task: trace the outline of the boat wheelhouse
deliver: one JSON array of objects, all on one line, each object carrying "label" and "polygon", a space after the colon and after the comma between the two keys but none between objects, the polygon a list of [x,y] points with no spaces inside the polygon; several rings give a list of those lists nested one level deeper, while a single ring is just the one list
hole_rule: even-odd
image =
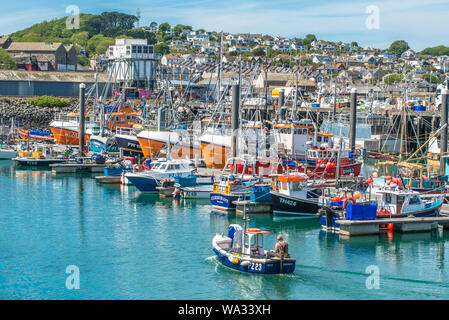
[{"label": "boat wheelhouse", "polygon": [[426,200],[422,199],[419,193],[411,190],[390,190],[389,189],[376,191],[381,195],[381,199],[378,203],[378,207],[377,218],[388,217],[421,217],[438,216],[444,199],[434,199]]},{"label": "boat wheelhouse", "polygon": [[279,153],[287,155],[291,158],[297,159],[300,158],[304,158],[308,149],[314,146],[332,146],[332,140],[333,134],[324,132],[318,132],[316,126],[312,121],[303,119],[303,120],[295,122],[274,123],[274,134]]},{"label": "boat wheelhouse", "polygon": [[272,182],[273,189],[271,192],[273,213],[276,215],[292,215],[302,217],[317,217],[316,213],[319,211],[318,199],[323,193],[323,189],[332,185],[324,182],[311,182],[306,174],[297,172],[282,175],[273,175]]}]

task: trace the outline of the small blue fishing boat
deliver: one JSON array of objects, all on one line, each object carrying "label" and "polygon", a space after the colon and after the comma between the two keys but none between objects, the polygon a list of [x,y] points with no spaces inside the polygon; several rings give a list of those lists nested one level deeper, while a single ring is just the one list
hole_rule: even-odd
[{"label": "small blue fishing boat", "polygon": [[[237,172],[237,166],[231,164],[240,162],[243,163],[243,168],[242,172],[246,172],[246,160],[241,158],[229,158],[224,168],[222,173],[218,179],[218,182],[214,183],[213,190],[210,194],[210,201],[214,208],[221,211],[235,211],[236,207],[235,201],[241,201],[249,199],[250,193],[254,185],[260,181],[260,179],[253,175],[247,175],[243,173],[239,174]],[[233,167],[232,172],[229,168]]]},{"label": "small blue fishing boat", "polygon": [[275,256],[264,249],[264,239],[266,235],[271,233],[257,228],[243,228],[237,224],[230,224],[227,236],[217,234],[212,241],[213,250],[216,254],[220,263],[229,268],[243,272],[263,274],[269,274],[292,273],[295,269],[296,260],[292,258],[287,254],[281,257]]},{"label": "small blue fishing boat", "polygon": [[412,190],[390,189],[386,188],[375,192],[381,195],[381,199],[376,203],[364,203],[356,204],[354,199],[349,197],[345,201],[333,202],[327,205],[323,205],[320,216],[320,223],[323,229],[338,231],[339,227],[337,220],[345,219],[348,220],[375,220],[390,218],[398,218],[433,217],[438,216],[444,200],[439,198],[431,199],[423,199],[418,192]]},{"label": "small blue fishing boat", "polygon": [[431,217],[438,216],[443,203],[443,199],[437,198],[425,200],[422,198],[418,192],[411,190],[390,190],[389,189],[376,191],[382,196],[378,204],[379,208],[377,214],[377,218],[392,217],[396,218],[417,217]]}]

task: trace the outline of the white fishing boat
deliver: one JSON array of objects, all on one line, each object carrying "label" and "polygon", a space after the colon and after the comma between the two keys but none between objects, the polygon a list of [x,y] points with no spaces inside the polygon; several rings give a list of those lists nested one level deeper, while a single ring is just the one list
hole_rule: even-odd
[{"label": "white fishing boat", "polygon": [[156,163],[151,165],[150,170],[145,170],[141,172],[126,173],[125,175],[126,179],[138,188],[142,192],[158,192],[157,187],[161,186],[162,182],[166,179],[171,180],[178,176],[187,176],[192,175],[195,169],[190,168],[191,160],[169,159],[158,159]]},{"label": "white fishing boat", "polygon": [[18,156],[18,152],[10,147],[1,147],[0,150],[0,160],[10,160]]}]

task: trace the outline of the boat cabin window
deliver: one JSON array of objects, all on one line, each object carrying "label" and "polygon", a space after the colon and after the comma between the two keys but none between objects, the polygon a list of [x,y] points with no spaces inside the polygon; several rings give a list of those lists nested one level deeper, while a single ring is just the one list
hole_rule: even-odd
[{"label": "boat cabin window", "polygon": [[179,164],[172,164],[168,166],[168,170],[179,170],[180,166]]},{"label": "boat cabin window", "polygon": [[158,169],[160,167],[160,163],[157,163],[153,165],[152,168],[153,169]]},{"label": "boat cabin window", "polygon": [[166,170],[167,168],[167,164],[161,164],[160,169],[161,170]]},{"label": "boat cabin window", "polygon": [[302,186],[301,182],[290,182],[290,190],[302,190]]},{"label": "boat cabin window", "polygon": [[420,200],[420,198],[419,197],[415,195],[416,196],[412,196],[409,201],[409,204],[412,205],[416,205],[421,203]]},{"label": "boat cabin window", "polygon": [[397,203],[401,205],[403,204],[405,199],[404,200],[404,196],[398,196],[398,202]]}]

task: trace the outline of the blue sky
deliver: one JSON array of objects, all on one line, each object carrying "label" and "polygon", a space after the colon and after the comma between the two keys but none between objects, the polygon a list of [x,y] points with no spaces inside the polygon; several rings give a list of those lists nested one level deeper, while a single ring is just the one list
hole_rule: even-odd
[{"label": "blue sky", "polygon": [[[214,31],[264,33],[276,36],[301,37],[312,32],[319,39],[335,41],[357,41],[359,45],[386,48],[395,40],[406,40],[414,50],[421,50],[426,47],[441,45],[449,46],[449,28],[447,22],[449,18],[449,0],[382,0],[378,1],[352,0],[249,0],[229,0],[225,1],[207,0],[129,0],[89,1],[85,0],[64,2],[53,0],[21,0],[3,3],[0,15],[0,34],[8,34],[42,21],[66,16],[66,8],[70,5],[77,5],[82,13],[100,13],[104,11],[118,11],[134,15],[139,7],[141,11],[141,25],[148,25],[151,21],[168,22],[173,25],[180,23],[191,25],[196,29],[201,28]],[[373,11],[367,12],[368,6],[376,6],[379,12],[378,21],[379,28],[367,28],[366,21],[374,18]]]}]

